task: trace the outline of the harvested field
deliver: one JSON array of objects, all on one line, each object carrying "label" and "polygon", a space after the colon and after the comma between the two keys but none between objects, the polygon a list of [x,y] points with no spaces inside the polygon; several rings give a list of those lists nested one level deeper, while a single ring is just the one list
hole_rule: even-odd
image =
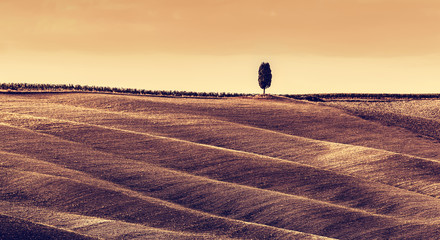
[{"label": "harvested field", "polygon": [[19,234],[26,236],[34,234],[37,239],[63,238],[80,239],[382,239],[437,239],[440,234],[440,137],[438,133],[440,106],[438,100],[371,102],[335,102],[315,103],[278,97],[191,98],[82,93],[46,94],[0,94],[0,239]]}]

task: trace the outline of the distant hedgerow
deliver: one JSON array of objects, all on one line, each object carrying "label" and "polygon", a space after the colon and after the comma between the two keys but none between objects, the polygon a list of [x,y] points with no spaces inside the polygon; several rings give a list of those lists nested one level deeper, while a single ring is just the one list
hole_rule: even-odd
[{"label": "distant hedgerow", "polygon": [[[45,92],[88,92],[111,93],[125,94],[148,95],[173,96],[184,97],[227,97],[250,96],[254,94],[215,92],[199,92],[155,90],[150,90],[127,88],[121,88],[96,86],[65,84],[40,84],[18,83],[0,83],[0,90],[7,91],[10,93],[22,93]],[[325,101],[325,99],[341,99],[345,98],[362,99],[433,99],[440,99],[440,94],[370,94],[348,93],[332,93],[330,94],[286,94],[281,96],[298,99],[313,101]]]},{"label": "distant hedgerow", "polygon": [[91,92],[114,93],[128,94],[145,95],[155,95],[170,96],[193,97],[223,97],[244,96],[251,95],[249,94],[238,93],[210,92],[174,91],[158,90],[150,90],[127,88],[112,88],[108,87],[96,86],[64,84],[39,84],[17,83],[0,83],[0,90],[5,90],[15,92],[59,92],[63,91],[76,92]]}]

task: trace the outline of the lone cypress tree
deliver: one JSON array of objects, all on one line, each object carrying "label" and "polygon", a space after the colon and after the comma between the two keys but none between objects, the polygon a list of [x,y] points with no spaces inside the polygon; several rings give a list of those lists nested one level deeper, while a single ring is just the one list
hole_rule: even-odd
[{"label": "lone cypress tree", "polygon": [[270,87],[271,85],[272,76],[270,67],[269,63],[262,62],[259,68],[259,72],[258,70],[259,75],[258,80],[260,88],[264,89],[263,90],[263,96],[265,93],[265,89]]}]

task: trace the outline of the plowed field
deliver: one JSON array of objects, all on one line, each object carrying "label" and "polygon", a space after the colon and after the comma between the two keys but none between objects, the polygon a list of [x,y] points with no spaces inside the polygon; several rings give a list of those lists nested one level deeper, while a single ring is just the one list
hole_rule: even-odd
[{"label": "plowed field", "polygon": [[41,239],[440,239],[440,101],[430,100],[374,102],[337,102],[315,103],[278,97],[266,98],[239,97],[227,98],[190,98],[81,93],[40,94],[0,94],[0,239],[26,238]]}]

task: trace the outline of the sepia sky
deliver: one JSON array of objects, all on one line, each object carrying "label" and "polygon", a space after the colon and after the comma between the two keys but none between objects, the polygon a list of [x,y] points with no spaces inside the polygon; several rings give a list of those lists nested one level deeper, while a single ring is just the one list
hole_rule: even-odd
[{"label": "sepia sky", "polygon": [[270,62],[273,73],[273,83],[268,93],[382,92],[395,93],[423,93],[440,92],[440,1],[434,0],[184,0],[0,0],[0,82],[61,83],[152,89],[227,92],[260,92],[257,81],[258,66],[263,61]]}]

